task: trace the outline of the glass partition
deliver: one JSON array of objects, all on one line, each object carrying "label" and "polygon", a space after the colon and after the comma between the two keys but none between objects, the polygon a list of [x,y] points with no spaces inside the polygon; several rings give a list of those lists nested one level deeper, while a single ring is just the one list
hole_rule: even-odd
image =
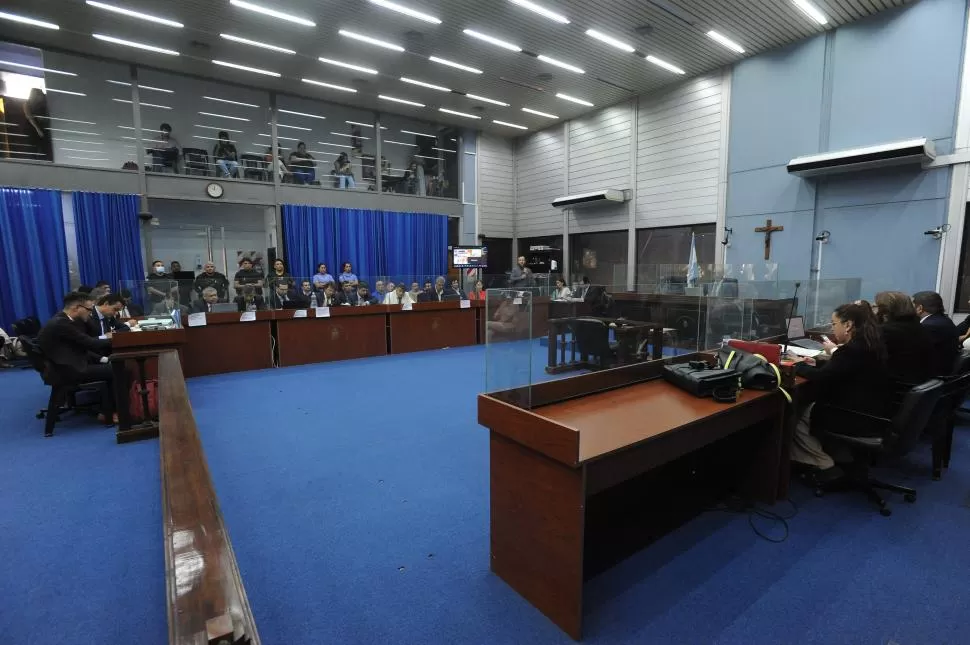
[{"label": "glass partition", "polygon": [[0,158],[55,162],[59,164],[104,168],[136,170],[137,150],[134,138],[129,69],[124,65],[17,45],[3,42],[4,60],[0,61],[0,80],[5,92],[0,99]]},{"label": "glass partition", "polygon": [[170,274],[166,273],[148,280],[130,281],[123,281],[117,286],[118,292],[125,301],[126,311],[122,311],[122,317],[126,312],[129,317],[145,317],[153,319],[161,319],[170,318],[180,325],[184,324],[191,309],[188,303],[183,300],[182,285],[176,280],[172,279]]},{"label": "glass partition", "polygon": [[435,125],[390,114],[381,114],[381,131],[382,157],[381,162],[383,190],[387,192],[424,196],[457,198],[460,186],[459,167],[459,128]]},{"label": "glass partition", "polygon": [[[503,391],[503,400],[526,409],[531,407],[530,392],[533,379],[533,366],[537,359],[537,347],[533,342],[531,331],[533,299],[531,293],[506,289],[490,289],[486,291],[485,308],[485,327],[486,357],[485,392]],[[541,360],[541,351],[538,356]]]},{"label": "glass partition", "polygon": [[270,169],[274,156],[271,150],[269,96],[266,92],[148,69],[138,68],[140,114],[142,129],[139,151],[148,172],[181,174],[208,177],[233,178],[257,181],[272,181]]}]

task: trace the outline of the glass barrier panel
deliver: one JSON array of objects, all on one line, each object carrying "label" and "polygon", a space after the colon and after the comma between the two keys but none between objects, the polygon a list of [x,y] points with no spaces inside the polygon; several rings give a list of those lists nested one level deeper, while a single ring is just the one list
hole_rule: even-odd
[{"label": "glass barrier panel", "polygon": [[178,325],[184,326],[191,311],[189,305],[182,301],[180,283],[167,273],[158,274],[147,280],[129,281],[122,281],[118,286],[118,292],[124,300],[125,306],[121,316],[142,318],[161,319],[170,318]]},{"label": "glass barrier panel", "polygon": [[485,308],[486,359],[485,388],[486,393],[502,392],[500,399],[528,410],[531,406],[531,385],[533,377],[533,362],[542,358],[541,348],[533,342],[531,331],[532,327],[531,315],[533,302],[531,293],[507,289],[490,289],[486,291]]},{"label": "glass barrier panel", "polygon": [[380,161],[383,192],[423,196],[457,198],[460,185],[459,166],[459,129],[451,126],[437,125],[392,114],[381,114],[381,140],[382,152]]}]

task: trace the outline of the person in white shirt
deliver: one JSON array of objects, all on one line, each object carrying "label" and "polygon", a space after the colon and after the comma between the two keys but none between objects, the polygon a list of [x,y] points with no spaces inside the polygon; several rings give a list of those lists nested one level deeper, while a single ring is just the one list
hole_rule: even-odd
[{"label": "person in white shirt", "polygon": [[567,300],[571,299],[572,295],[571,289],[566,284],[564,278],[561,277],[556,279],[556,286],[552,296],[552,300]]},{"label": "person in white shirt", "polygon": [[414,304],[410,294],[405,291],[405,285],[402,283],[395,286],[394,290],[387,293],[382,304],[391,305],[403,305],[407,303]]}]

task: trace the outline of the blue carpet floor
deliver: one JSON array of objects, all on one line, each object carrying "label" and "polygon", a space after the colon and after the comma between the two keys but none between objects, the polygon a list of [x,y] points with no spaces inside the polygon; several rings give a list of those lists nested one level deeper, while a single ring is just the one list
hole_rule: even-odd
[{"label": "blue carpet floor", "polygon": [[[484,349],[477,347],[190,380],[189,390],[212,473],[262,639],[267,645],[306,644],[568,643],[572,641],[488,570],[488,433],[476,424],[475,396],[484,385]],[[970,549],[966,548],[970,527],[970,429],[957,431],[953,466],[940,483],[929,481],[925,446],[894,479],[910,481],[921,493],[915,506],[896,499],[892,518],[879,517],[861,496],[839,495],[818,499],[796,485],[792,493],[800,508],[787,541],[775,545],[757,538],[743,516],[712,512],[700,516],[589,584],[586,599],[586,643],[942,645],[970,643]],[[111,432],[71,421],[48,441],[33,414],[47,396],[35,373],[8,370],[0,373],[0,402],[5,418],[0,437],[0,642],[16,645],[79,642],[114,645],[136,639],[147,645],[167,643],[166,631],[157,442],[115,446]]]}]

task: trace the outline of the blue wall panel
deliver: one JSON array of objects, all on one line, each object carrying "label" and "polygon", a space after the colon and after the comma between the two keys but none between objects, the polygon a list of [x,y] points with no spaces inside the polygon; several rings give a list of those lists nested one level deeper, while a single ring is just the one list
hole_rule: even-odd
[{"label": "blue wall panel", "polygon": [[729,176],[728,202],[728,212],[731,217],[738,216],[767,214],[800,210],[809,210],[814,208],[815,192],[815,183],[788,174],[785,165],[737,173]]},{"label": "blue wall panel", "polygon": [[[770,216],[773,226],[784,226],[784,231],[773,233],[771,240],[771,262],[779,263],[778,278],[782,280],[802,280],[808,278],[811,261],[813,233],[813,210],[795,212],[775,213]],[[754,228],[764,226],[766,218],[763,214],[746,216],[729,218],[727,226],[734,230],[731,236],[731,245],[727,250],[726,264],[751,263],[764,263],[764,233],[755,233]]]},{"label": "blue wall panel", "polygon": [[941,168],[928,171],[906,168],[899,168],[861,172],[821,178],[812,181],[817,189],[820,209],[870,204],[891,203],[904,201],[943,198],[948,196],[950,172],[949,168]]}]

